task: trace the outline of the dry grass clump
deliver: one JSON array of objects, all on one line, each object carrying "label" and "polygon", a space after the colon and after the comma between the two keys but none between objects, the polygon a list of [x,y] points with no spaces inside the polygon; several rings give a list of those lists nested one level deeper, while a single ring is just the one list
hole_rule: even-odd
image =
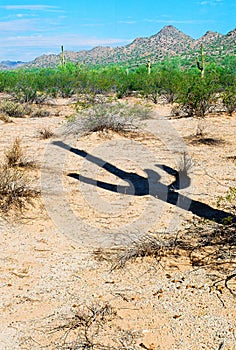
[{"label": "dry grass clump", "polygon": [[184,138],[192,144],[192,145],[196,145],[203,144],[209,146],[219,146],[225,144],[225,142],[223,139],[216,137],[212,137],[207,135],[206,124],[206,120],[204,119],[199,119],[198,122],[196,130],[192,135],[186,137]]},{"label": "dry grass clump", "polygon": [[212,223],[205,221],[199,221],[196,225],[192,225],[188,230],[181,233],[176,242],[179,248],[189,252],[190,259],[193,266],[207,266],[215,269],[222,270],[226,269],[229,270],[236,268],[236,223],[232,222],[227,224],[222,224]]},{"label": "dry grass clump", "polygon": [[228,219],[226,223],[221,224],[209,222],[206,220],[200,220],[189,228],[179,233],[175,243],[180,252],[186,253],[190,260],[191,266],[207,268],[209,272],[213,272],[221,275],[223,277],[214,283],[214,285],[224,281],[224,287],[228,289],[232,295],[236,296],[236,220],[236,216],[233,216]]},{"label": "dry grass clump", "polygon": [[58,341],[55,343],[56,349],[64,350],[68,349],[72,350],[87,349],[101,350],[110,349],[114,349],[116,348],[100,343],[100,336],[104,334],[104,328],[107,324],[113,320],[116,315],[115,311],[107,302],[103,305],[97,304],[93,304],[89,306],[85,306],[75,307],[72,317],[65,317],[60,321],[60,325],[50,330],[50,333],[57,333],[62,334]]},{"label": "dry grass clump", "polygon": [[70,310],[64,311],[63,314],[57,314],[51,315],[48,319],[48,327],[37,327],[40,334],[45,334],[45,340],[40,336],[42,344],[31,337],[24,339],[24,348],[31,349],[37,344],[39,349],[46,349],[48,348],[58,350],[77,350],[81,349],[96,350],[139,350],[143,349],[143,344],[138,344],[138,340],[140,339],[140,332],[133,330],[127,330],[123,329],[113,321],[118,318],[119,318],[116,310],[107,302],[101,303],[96,302],[85,305],[80,305],[74,304]]},{"label": "dry grass clump", "polygon": [[9,116],[5,113],[1,113],[0,111],[0,120],[4,122],[4,123],[8,123],[12,122],[12,121]]},{"label": "dry grass clump", "polygon": [[95,132],[106,132],[110,130],[115,132],[122,133],[131,132],[137,130],[140,125],[140,121],[146,118],[150,115],[150,110],[140,105],[132,106],[126,103],[103,103],[101,104],[96,104],[91,107],[87,109],[81,110],[74,121],[69,122],[65,130],[65,134],[87,134]]},{"label": "dry grass clump", "polygon": [[112,308],[109,304],[101,305],[93,304],[95,305],[88,306],[81,308],[77,308],[77,309],[72,317],[66,320],[64,320],[62,324],[51,331],[64,331],[63,341],[58,345],[60,346],[56,348],[63,349],[103,349],[102,345],[96,343],[96,339],[98,335],[101,331],[105,324],[113,319],[116,314]]},{"label": "dry grass clump", "polygon": [[221,271],[232,272],[236,267],[236,188],[230,187],[225,196],[220,196],[217,201],[217,206],[231,213],[222,223],[218,223],[205,220],[199,220],[188,228],[179,233],[175,244],[182,250],[188,253],[191,262],[193,266],[204,266]]},{"label": "dry grass clump", "polygon": [[179,176],[184,176],[182,177],[188,176],[193,168],[194,164],[192,158],[187,155],[188,154],[184,152],[180,159],[179,158],[178,168],[178,172]]},{"label": "dry grass clump", "polygon": [[0,165],[0,210],[4,212],[8,212],[12,208],[16,209],[21,210],[25,207],[27,203],[31,203],[32,199],[39,195],[39,192],[31,188],[30,182],[23,172],[23,169],[35,167],[35,163],[26,159],[22,148],[20,144],[20,139],[16,138],[11,147],[5,152],[5,156],[4,163]]},{"label": "dry grass clump", "polygon": [[31,168],[36,166],[35,162],[34,161],[30,161],[25,157],[24,152],[21,146],[21,140],[17,137],[14,141],[12,145],[5,153],[5,163],[6,167],[12,167]]},{"label": "dry grass clump", "polygon": [[38,134],[40,139],[48,139],[52,137],[53,135],[54,137],[54,135],[53,131],[49,128],[46,127],[38,130]]},{"label": "dry grass clump", "polygon": [[29,181],[19,169],[4,166],[0,166],[0,210],[4,212],[8,212],[12,207],[18,210],[22,210],[26,205],[28,203],[39,194],[38,191],[31,189]]},{"label": "dry grass clump", "polygon": [[147,235],[138,240],[133,242],[131,246],[126,249],[122,252],[121,252],[116,256],[116,260],[113,264],[113,268],[121,268],[125,266],[128,261],[133,261],[137,259],[137,258],[152,257],[157,258],[158,260],[165,255],[164,248],[162,242],[156,237],[155,237]]},{"label": "dry grass clump", "polygon": [[172,257],[176,258],[185,257],[190,264],[196,268],[201,267],[207,269],[209,273],[221,277],[214,284],[215,288],[220,283],[224,283],[223,288],[227,288],[230,293],[236,297],[236,217],[232,216],[226,222],[221,224],[212,222],[205,220],[200,220],[185,229],[174,234],[161,234],[157,237],[147,235],[135,241],[128,247],[116,248],[108,250],[104,250],[100,249],[94,252],[94,257],[100,261],[105,260],[111,264],[111,270],[124,268],[128,262],[133,262],[140,258],[153,257],[158,263],[164,258]]},{"label": "dry grass clump", "polygon": [[49,117],[50,115],[50,111],[43,109],[39,109],[35,111],[31,114],[31,117],[36,118],[42,118]]},{"label": "dry grass clump", "polygon": [[94,251],[94,257],[98,260],[106,260],[112,263],[112,270],[115,269],[124,268],[128,262],[133,262],[139,258],[152,257],[160,261],[164,257],[170,254],[175,254],[174,249],[174,240],[173,236],[168,241],[157,236],[146,235],[140,238],[139,238],[126,247],[120,247],[112,249],[108,251],[100,249]]}]

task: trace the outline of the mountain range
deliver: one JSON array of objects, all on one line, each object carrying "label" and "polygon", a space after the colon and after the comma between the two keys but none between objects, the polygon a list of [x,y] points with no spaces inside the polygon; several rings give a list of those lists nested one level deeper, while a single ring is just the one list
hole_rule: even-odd
[{"label": "mountain range", "polygon": [[23,66],[27,63],[20,61],[12,61],[6,60],[8,61],[1,61],[0,64],[0,70],[8,69],[12,69],[22,66]]},{"label": "mountain range", "polygon": [[[75,62],[87,64],[105,64],[120,63],[134,65],[138,65],[146,62],[150,59],[152,63],[160,61],[167,57],[180,56],[189,59],[196,57],[199,53],[199,48],[203,45],[206,56],[218,58],[227,55],[236,55],[236,28],[224,35],[216,32],[208,31],[199,39],[195,39],[185,34],[172,25],[163,27],[157,34],[147,37],[139,37],[129,44],[124,46],[116,47],[96,47],[90,50],[84,50],[76,52],[68,51],[64,52],[66,62]],[[61,63],[61,54],[50,54],[40,56],[28,63],[20,62],[0,62],[0,69],[10,69],[18,67],[24,67],[28,68],[37,67],[54,67]]]}]

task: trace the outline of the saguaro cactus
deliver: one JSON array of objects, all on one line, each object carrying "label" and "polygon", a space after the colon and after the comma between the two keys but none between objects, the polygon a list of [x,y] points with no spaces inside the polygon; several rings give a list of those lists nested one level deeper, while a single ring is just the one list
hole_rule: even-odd
[{"label": "saguaro cactus", "polygon": [[61,49],[61,65],[64,66],[65,64],[65,58],[64,51],[64,47],[62,44]]},{"label": "saguaro cactus", "polygon": [[148,73],[150,76],[151,70],[151,60],[149,55],[147,65]]},{"label": "saguaro cactus", "polygon": [[204,51],[203,44],[201,44],[201,61],[197,60],[197,66],[198,68],[201,72],[201,77],[204,78],[205,72],[205,55]]}]

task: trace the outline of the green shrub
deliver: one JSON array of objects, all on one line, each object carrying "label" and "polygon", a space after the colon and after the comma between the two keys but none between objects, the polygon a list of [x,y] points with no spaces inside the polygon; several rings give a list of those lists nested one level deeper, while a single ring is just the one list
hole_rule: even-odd
[{"label": "green shrub", "polygon": [[179,104],[179,112],[188,117],[203,117],[209,112],[211,108],[215,103],[216,99],[217,85],[210,79],[202,79],[201,77],[187,74],[183,83],[180,87],[177,97],[177,101]]},{"label": "green shrub", "polygon": [[29,107],[30,106],[20,104],[12,101],[4,101],[0,103],[0,112],[2,112],[6,114],[7,116],[12,117],[23,117],[26,115],[30,114],[31,110]]},{"label": "green shrub", "polygon": [[224,92],[223,93],[223,100],[222,98],[223,104],[229,114],[230,115],[232,115],[233,112],[236,111],[236,88],[235,86],[231,86],[227,88],[226,88]]},{"label": "green shrub", "polygon": [[140,124],[140,121],[146,118],[150,115],[150,109],[139,105],[132,106],[126,103],[104,103],[102,104],[97,104],[90,108],[80,111],[75,121],[68,124],[65,131],[66,134],[86,134],[94,132],[101,132],[111,130],[117,132],[128,132],[136,130]]}]

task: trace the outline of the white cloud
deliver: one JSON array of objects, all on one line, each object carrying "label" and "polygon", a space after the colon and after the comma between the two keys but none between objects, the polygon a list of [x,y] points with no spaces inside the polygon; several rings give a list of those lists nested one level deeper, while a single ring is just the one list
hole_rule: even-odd
[{"label": "white cloud", "polygon": [[117,21],[117,23],[122,24],[126,24],[131,25],[141,23],[158,23],[166,25],[171,24],[175,25],[176,24],[196,24],[211,23],[215,21],[211,20],[194,20],[190,19],[184,20],[166,19],[151,19],[145,18],[147,19],[137,20],[121,20]]},{"label": "white cloud", "polygon": [[40,35],[22,36],[11,36],[4,38],[0,39],[1,43],[0,61],[8,59],[11,60],[32,61],[35,57],[51,52],[56,53],[60,52],[61,45],[64,45],[65,50],[79,51],[83,49],[90,49],[96,46],[113,46],[124,45],[131,42],[133,38],[129,40],[120,38],[110,38],[82,37],[78,35],[71,34],[67,35],[44,36]]},{"label": "white cloud", "polygon": [[41,5],[7,5],[5,6],[0,6],[0,8],[3,8],[7,10],[27,10],[31,11],[35,10],[40,11],[45,11],[49,10],[58,9],[58,7],[57,6]]},{"label": "white cloud", "polygon": [[206,5],[213,6],[223,3],[223,0],[203,0],[198,3],[199,4],[203,6]]},{"label": "white cloud", "polygon": [[33,30],[36,22],[35,19],[16,19],[18,20],[13,20],[4,22],[0,22],[0,31],[11,32],[17,32],[22,31]]},{"label": "white cloud", "polygon": [[21,47],[25,47],[40,48],[43,50],[47,48],[48,49],[52,49],[56,47],[60,47],[63,43],[69,50],[69,47],[77,47],[79,51],[80,47],[92,47],[100,45],[116,45],[125,43],[130,42],[130,40],[118,38],[108,38],[102,39],[104,38],[89,37],[87,38],[72,34],[66,35],[44,36],[41,35],[23,36],[13,36],[1,39],[1,48]]},{"label": "white cloud", "polygon": [[[85,24],[80,24],[80,27],[100,27],[105,26],[105,23],[83,23]],[[107,23],[106,24],[107,26]]]},{"label": "white cloud", "polygon": [[34,35],[41,33],[47,33],[49,34],[56,30],[63,30],[64,27],[61,23],[61,19],[59,18],[54,19],[52,18],[42,18],[34,17],[26,18],[23,15],[19,14],[16,19],[5,21],[0,22],[0,38],[7,34],[8,33],[16,33],[16,34],[24,32],[28,32]]},{"label": "white cloud", "polygon": [[168,24],[197,24],[210,23],[215,22],[212,20],[190,20],[192,19],[186,20],[177,20],[171,19],[167,20],[161,19],[144,19],[143,22],[151,23],[155,23]]},{"label": "white cloud", "polygon": [[138,22],[134,20],[120,20],[116,22],[119,24],[135,24]]}]

